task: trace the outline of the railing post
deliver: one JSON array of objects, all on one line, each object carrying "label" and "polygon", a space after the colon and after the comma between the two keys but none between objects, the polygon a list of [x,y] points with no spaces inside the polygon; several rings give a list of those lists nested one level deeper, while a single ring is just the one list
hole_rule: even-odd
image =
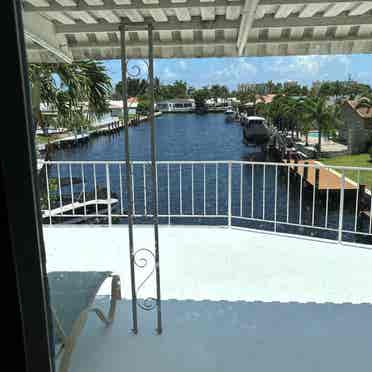
[{"label": "railing post", "polygon": [[341,179],[340,202],[339,218],[338,235],[338,241],[340,242],[342,241],[343,221],[344,200],[345,178],[345,175],[343,171]]},{"label": "railing post", "polygon": [[228,226],[231,227],[231,223],[232,205],[232,164],[230,161],[228,164]]},{"label": "railing post", "polygon": [[123,118],[125,151],[126,167],[126,188],[127,194],[128,216],[128,227],[129,249],[130,269],[132,304],[132,330],[134,334],[138,334],[137,305],[136,280],[135,275],[134,239],[133,234],[133,202],[132,181],[131,162],[130,155],[129,128],[128,105],[128,93],[127,64],[126,41],[126,32],[124,20],[122,17],[120,28],[119,26],[121,46],[121,61],[122,83]]},{"label": "railing post", "polygon": [[276,165],[275,168],[275,178],[274,199],[275,197],[274,204],[274,232],[277,232],[277,193],[278,175],[278,165]]},{"label": "railing post", "polygon": [[106,188],[107,194],[108,212],[108,224],[111,228],[112,224],[111,201],[110,180],[109,169],[109,164],[106,163]]},{"label": "railing post", "polygon": [[52,225],[51,209],[50,196],[49,182],[48,169],[48,163],[45,163],[45,168],[46,182],[47,196],[47,200],[49,215],[49,224]]},{"label": "railing post", "polygon": [[153,36],[153,26],[150,22],[148,26],[148,56],[149,62],[148,66],[150,107],[149,114],[150,131],[151,153],[152,186],[153,212],[154,235],[155,245],[155,261],[156,283],[157,305],[157,326],[156,330],[158,334],[162,333],[161,297],[160,278],[160,256],[159,252],[158,211],[158,187],[156,155],[156,145],[155,122],[155,117],[154,108],[155,104],[154,85],[154,59]]}]

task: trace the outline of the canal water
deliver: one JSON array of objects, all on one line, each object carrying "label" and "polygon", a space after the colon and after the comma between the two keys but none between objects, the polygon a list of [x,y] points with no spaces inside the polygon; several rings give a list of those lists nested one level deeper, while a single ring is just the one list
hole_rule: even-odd
[{"label": "canal water", "polygon": [[[329,197],[327,210],[325,196],[304,190],[301,196],[300,183],[298,178],[287,173],[287,168],[257,165],[253,166],[236,164],[232,166],[232,195],[231,206],[234,225],[259,229],[299,234],[336,239],[339,222],[339,208],[340,194],[334,194]],[[260,147],[244,145],[242,141],[242,129],[238,123],[226,123],[223,114],[198,115],[194,114],[165,114],[156,118],[157,161],[218,161],[239,160],[266,161],[270,160]],[[174,164],[169,166],[165,164],[158,166],[159,214],[174,216],[160,218],[162,223],[170,223],[226,224],[228,209],[228,164],[208,164],[184,165]],[[124,130],[115,134],[90,138],[88,143],[74,147],[56,150],[52,154],[52,160],[75,161],[110,161],[125,160]],[[135,212],[140,215],[151,214],[151,170],[149,166],[135,165],[133,169]],[[133,161],[150,161],[150,127],[146,122],[138,126],[130,128],[130,149]],[[95,167],[77,165],[72,167],[72,176],[79,178],[83,172],[85,184],[85,192],[92,192],[94,188],[94,173],[98,187],[107,185],[107,167],[103,164]],[[125,214],[127,210],[125,191],[125,168],[114,164],[109,166],[109,175],[111,191],[120,201],[117,206],[117,214]],[[343,228],[352,231],[355,226],[355,200],[345,201]],[[354,234],[344,234],[343,240],[370,242],[369,237],[358,236]],[[69,178],[69,166],[61,166],[59,170],[61,177]],[[152,219],[144,217],[136,217],[136,223],[150,223]],[[50,167],[48,176],[57,177],[56,167]],[[62,193],[68,194],[71,190],[71,185],[67,184],[62,187]],[[82,185],[76,184],[72,189],[78,193],[82,191]],[[126,222],[125,218],[114,217],[113,222]],[[358,224],[358,231],[366,231],[366,224],[362,225]],[[200,217],[176,217],[182,215],[200,215]],[[297,226],[299,223],[309,227]]]},{"label": "canal water", "polygon": [[[262,159],[262,155],[259,148],[245,146],[242,142],[242,133],[239,124],[225,123],[224,114],[213,114],[201,115],[180,113],[178,114],[164,114],[156,118],[157,159],[166,161],[187,160],[201,161],[206,160],[248,160],[251,156]],[[55,152],[52,157],[53,160],[125,160],[124,130],[121,130],[117,135],[92,137],[87,145],[69,148]],[[138,126],[130,128],[130,143],[132,160],[150,160],[150,128],[146,122]]]}]

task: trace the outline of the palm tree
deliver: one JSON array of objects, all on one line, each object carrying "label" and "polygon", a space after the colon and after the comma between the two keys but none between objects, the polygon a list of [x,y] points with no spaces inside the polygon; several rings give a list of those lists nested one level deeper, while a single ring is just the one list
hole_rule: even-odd
[{"label": "palm tree", "polygon": [[372,106],[372,93],[367,93],[357,98],[357,103],[356,108],[365,108],[370,109]]},{"label": "palm tree", "polygon": [[273,91],[275,87],[275,85],[272,80],[269,80],[266,84],[268,92],[268,94],[272,94]]},{"label": "palm tree", "polygon": [[[35,122],[39,126],[44,129],[48,126],[48,121],[42,114],[40,107],[40,103],[45,103],[57,112],[57,117],[56,121],[58,125],[71,129],[75,129],[87,126],[93,117],[99,117],[108,111],[108,104],[107,99],[111,92],[111,82],[110,78],[106,73],[105,67],[100,63],[92,61],[83,61],[70,64],[29,64],[29,75],[31,84],[32,106]],[[33,129],[36,130],[36,124]]]},{"label": "palm tree", "polygon": [[336,105],[332,106],[328,105],[325,97],[319,96],[321,97],[313,97],[305,99],[304,103],[306,120],[312,123],[318,130],[318,144],[317,148],[318,154],[319,158],[321,154],[321,148],[322,138],[323,134],[328,133],[330,130],[335,128],[338,120],[339,111]]},{"label": "palm tree", "polygon": [[[277,95],[270,104],[268,112],[268,116],[270,117],[272,123],[278,125],[282,123],[283,111],[285,96],[281,96]],[[281,130],[284,128],[278,128]]]}]

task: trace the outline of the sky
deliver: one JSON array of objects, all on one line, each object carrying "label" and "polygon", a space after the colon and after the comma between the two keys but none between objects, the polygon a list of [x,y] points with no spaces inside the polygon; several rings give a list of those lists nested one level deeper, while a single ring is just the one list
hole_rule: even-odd
[{"label": "sky", "polygon": [[[239,83],[257,83],[269,81],[282,82],[290,80],[297,80],[300,84],[311,86],[312,82],[318,80],[347,80],[350,74],[353,80],[372,85],[372,53],[363,55],[336,55],[314,56],[268,57],[211,58],[185,59],[156,59],[154,67],[156,76],[160,78],[161,83],[171,83],[176,80],[184,80],[191,86],[197,88],[213,84],[220,84],[225,85],[234,90]],[[104,62],[114,84],[121,80],[120,60],[112,60]],[[130,60],[129,65],[129,71],[134,76],[144,78],[146,69],[144,60]],[[135,66],[140,66],[141,73]]]}]

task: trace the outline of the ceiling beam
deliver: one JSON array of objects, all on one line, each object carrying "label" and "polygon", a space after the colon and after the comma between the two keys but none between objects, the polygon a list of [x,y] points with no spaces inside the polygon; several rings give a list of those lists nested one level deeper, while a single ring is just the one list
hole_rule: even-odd
[{"label": "ceiling beam", "polygon": [[245,44],[246,44],[251,27],[254,19],[254,15],[258,6],[259,0],[246,0],[245,5],[243,9],[243,16],[240,24],[238,36],[237,46],[238,50],[238,54],[241,55],[244,49]]},{"label": "ceiling beam", "polygon": [[246,45],[259,45],[266,44],[264,45],[285,44],[289,45],[294,44],[307,44],[311,43],[318,44],[338,43],[353,42],[372,42],[372,37],[349,37],[337,38],[331,37],[333,38],[317,39],[312,38],[286,39],[267,40],[253,41],[248,41]]},{"label": "ceiling beam", "polygon": [[73,59],[71,52],[68,47],[66,38],[62,35],[57,35],[54,24],[43,17],[37,14],[24,14],[23,22],[24,24],[24,32],[27,39],[31,40],[42,48],[48,51],[57,57],[61,61],[67,63],[71,63]]},{"label": "ceiling beam", "polygon": [[[156,40],[158,41],[153,41],[154,47],[190,47],[213,46],[229,46],[236,45],[236,40],[212,40],[208,41],[206,40],[196,41],[190,40],[186,41],[172,40],[166,41]],[[105,49],[120,48],[120,41],[114,42],[110,41],[110,42],[101,42],[96,43],[88,42],[83,42],[75,44],[71,44],[70,47],[72,51],[82,49]],[[147,48],[149,43],[145,40],[141,41],[131,41],[127,40],[126,47],[131,48]],[[29,46],[28,49],[31,50],[41,50],[36,46]]]},{"label": "ceiling beam", "polygon": [[[226,20],[224,16],[216,16],[215,20],[209,21],[204,20],[200,17],[191,17],[191,22],[182,22],[178,21],[177,17],[168,17],[168,22],[154,22],[151,20],[143,22],[129,22],[125,24],[127,31],[137,31],[146,30],[150,22],[152,24],[155,31],[170,31],[193,30],[214,30],[235,29],[239,27],[240,19],[234,20]],[[119,29],[120,23],[83,24],[79,24],[63,25],[59,24],[55,26],[57,34],[68,34],[89,33],[112,32],[117,32]]]},{"label": "ceiling beam", "polygon": [[252,28],[258,29],[267,28],[279,28],[302,27],[311,27],[334,26],[352,26],[367,25],[371,24],[371,15],[364,15],[362,16],[347,16],[325,17],[314,17],[300,18],[296,16],[290,16],[286,18],[274,18],[270,16],[265,16],[264,18],[256,20],[253,23]]},{"label": "ceiling beam", "polygon": [[89,11],[104,11],[127,10],[137,10],[166,9],[189,8],[222,7],[244,6],[244,0],[235,0],[231,1],[227,0],[216,0],[213,2],[202,2],[199,0],[189,0],[185,2],[173,2],[170,0],[161,0],[157,3],[144,3],[140,0],[132,0],[130,4],[117,4],[111,0],[106,0],[103,5],[90,5],[84,2],[80,2],[79,5],[73,6],[64,6],[55,1],[51,1],[49,6],[35,6],[29,3],[24,3],[24,12],[28,13],[39,12],[66,12]]},{"label": "ceiling beam", "polygon": [[[331,4],[344,3],[359,3],[362,1],[360,0],[260,0],[259,5],[302,5],[323,4],[328,4],[333,3]],[[371,1],[366,1],[367,3]]]},{"label": "ceiling beam", "polygon": [[[349,37],[337,38],[328,38],[319,40],[313,38],[283,39],[279,39],[252,41],[247,41],[246,46],[265,45],[288,45],[299,44],[297,45],[306,44],[327,44],[331,43],[336,44],[350,42],[372,42],[372,37],[355,37],[347,36]],[[231,40],[222,39],[220,40],[206,40],[196,41],[192,40],[182,41],[177,40],[163,41],[158,40],[153,42],[155,47],[190,47],[213,46],[229,46],[236,45],[236,40]],[[120,48],[120,41],[115,42],[111,41],[109,42],[82,42],[75,44],[70,44],[69,47],[71,51],[79,49],[105,49]],[[147,47],[149,43],[145,40],[141,41],[132,41],[128,40],[126,44],[128,48],[132,48]],[[37,46],[29,45],[28,50],[39,50],[43,48]]]}]

